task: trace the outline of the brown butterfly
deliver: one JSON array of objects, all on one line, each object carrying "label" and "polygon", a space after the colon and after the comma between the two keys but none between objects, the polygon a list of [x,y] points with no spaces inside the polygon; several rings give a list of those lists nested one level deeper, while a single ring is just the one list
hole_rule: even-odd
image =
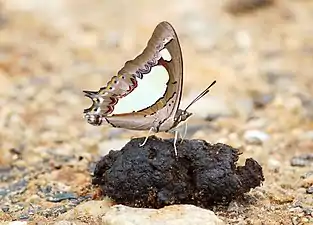
[{"label": "brown butterfly", "polygon": [[[155,132],[166,132],[174,130],[180,123],[184,121],[193,114],[186,111],[190,106],[209,92],[210,87],[216,83],[216,80],[199,95],[183,110],[179,109],[182,94],[183,82],[183,66],[182,53],[177,35],[173,27],[167,22],[161,22],[155,29],[146,47],[141,54],[134,59],[126,62],[123,68],[118,72],[116,76],[113,76],[106,86],[100,88],[99,91],[84,91],[86,97],[92,98],[93,103],[90,107],[84,110],[84,116],[91,125],[100,125],[106,122],[110,124],[114,127],[123,128],[134,130],[147,130]],[[164,81],[164,88],[157,90],[159,97],[151,104],[132,112],[116,113],[116,108],[123,99],[133,94],[141,85],[140,81],[153,78],[156,80],[151,84],[144,86],[150,89],[127,105],[129,105],[149,99],[150,92],[160,79]],[[153,76],[152,70],[157,67],[162,67],[167,72],[166,76],[160,75]],[[176,147],[177,133],[176,131],[174,140],[175,154],[177,155]],[[147,137],[145,141],[142,145],[146,143]]]}]

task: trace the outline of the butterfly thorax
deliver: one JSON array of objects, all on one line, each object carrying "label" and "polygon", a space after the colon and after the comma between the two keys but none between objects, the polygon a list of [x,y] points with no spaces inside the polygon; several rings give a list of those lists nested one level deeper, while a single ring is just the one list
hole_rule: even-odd
[{"label": "butterfly thorax", "polygon": [[176,113],[174,118],[174,122],[171,128],[170,129],[170,130],[175,128],[179,126],[179,124],[187,120],[192,114],[193,113],[188,112],[185,110],[178,109]]}]

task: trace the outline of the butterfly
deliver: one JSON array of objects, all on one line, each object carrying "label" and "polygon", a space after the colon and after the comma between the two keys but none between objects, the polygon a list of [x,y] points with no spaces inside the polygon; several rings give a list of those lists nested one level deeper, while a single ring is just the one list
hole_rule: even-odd
[{"label": "butterfly", "polygon": [[[182,122],[187,120],[192,114],[186,110],[197,101],[209,92],[211,86],[217,82],[215,81],[202,92],[183,110],[179,108],[182,96],[183,80],[183,64],[182,53],[177,34],[171,24],[164,21],[157,25],[146,47],[141,54],[134,59],[126,62],[123,68],[118,71],[117,75],[113,76],[108,83],[97,91],[83,91],[86,97],[89,97],[92,101],[92,105],[88,108],[84,110],[84,117],[88,123],[97,126],[106,123],[118,128],[124,128],[132,130],[149,130],[149,132],[167,132],[175,130]],[[150,105],[130,112],[116,113],[116,109],[121,101],[134,93],[141,85],[140,81],[155,77],[154,83],[150,84],[145,94],[138,97],[129,105],[143,101],[148,98],[153,87],[158,81],[163,79],[165,83],[163,90],[157,90],[159,97]],[[162,67],[166,72],[166,77],[157,75],[151,73],[155,67]],[[177,135],[177,130],[175,133],[174,145],[175,153],[177,155],[176,145]],[[147,141],[148,135],[143,144]]]}]

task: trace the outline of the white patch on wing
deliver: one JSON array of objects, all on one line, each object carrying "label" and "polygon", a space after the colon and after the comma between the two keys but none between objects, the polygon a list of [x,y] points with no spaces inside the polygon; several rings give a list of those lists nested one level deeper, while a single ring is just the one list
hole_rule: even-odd
[{"label": "white patch on wing", "polygon": [[162,97],[166,90],[167,85],[165,84],[169,81],[169,76],[167,70],[162,66],[156,66],[151,69],[150,73],[143,75],[143,79],[137,78],[138,85],[131,93],[124,97],[120,99],[116,105],[115,104],[114,110],[112,114],[129,113],[134,111],[138,111],[148,107],[154,104],[158,99]]},{"label": "white patch on wing", "polygon": [[171,61],[172,58],[170,53],[169,52],[166,48],[165,48],[161,50],[160,53],[162,57],[165,61]]}]

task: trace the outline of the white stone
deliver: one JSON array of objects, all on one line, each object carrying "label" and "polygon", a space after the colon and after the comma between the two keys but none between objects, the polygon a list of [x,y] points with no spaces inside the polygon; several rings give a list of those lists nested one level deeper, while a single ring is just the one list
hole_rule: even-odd
[{"label": "white stone", "polygon": [[169,206],[159,209],[153,209],[133,208],[121,205],[114,205],[102,218],[102,223],[109,225],[137,225],[141,224],[150,225],[209,225],[221,225],[225,223],[216,216],[212,211],[204,209],[191,205],[175,205]]},{"label": "white stone", "polygon": [[63,214],[58,217],[58,222],[65,221],[73,221],[80,217],[85,217],[96,218],[103,215],[109,210],[112,203],[107,199],[100,201],[90,201],[83,203]]}]

